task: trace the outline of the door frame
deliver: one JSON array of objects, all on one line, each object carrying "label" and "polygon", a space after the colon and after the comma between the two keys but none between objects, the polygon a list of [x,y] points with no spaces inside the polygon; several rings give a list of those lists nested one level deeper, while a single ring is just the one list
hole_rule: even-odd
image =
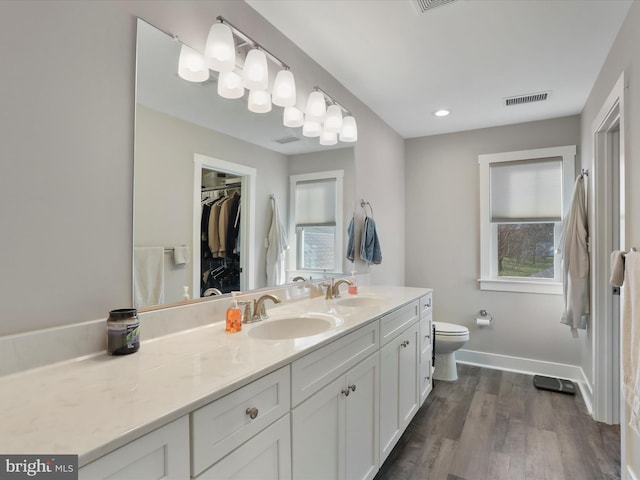
[{"label": "door frame", "polygon": [[[624,72],[617,81],[592,125],[593,151],[593,174],[589,180],[594,190],[593,203],[593,232],[591,236],[592,250],[592,307],[591,338],[593,351],[592,364],[594,394],[593,403],[593,416],[595,420],[611,424],[624,422],[624,407],[621,392],[621,342],[619,324],[615,324],[611,314],[614,304],[609,282],[610,268],[609,262],[610,254],[614,246],[610,233],[615,224],[611,216],[613,202],[620,201],[620,235],[620,245],[615,247],[624,249],[624,214],[625,192],[624,176],[625,152]],[[613,176],[616,169],[612,167],[612,137],[616,129],[619,129],[619,192],[613,192],[614,180]],[[621,428],[622,455],[625,450],[624,436]]]},{"label": "door frame", "polygon": [[194,153],[193,202],[193,257],[194,261],[193,272],[193,298],[200,298],[200,282],[201,274],[199,264],[201,256],[200,248],[201,242],[201,202],[202,170],[205,169],[232,174],[241,177],[241,191],[240,208],[242,213],[240,217],[240,228],[242,233],[240,237],[240,286],[242,290],[250,290],[256,288],[255,246],[255,194],[257,169],[223,160],[206,155]]}]

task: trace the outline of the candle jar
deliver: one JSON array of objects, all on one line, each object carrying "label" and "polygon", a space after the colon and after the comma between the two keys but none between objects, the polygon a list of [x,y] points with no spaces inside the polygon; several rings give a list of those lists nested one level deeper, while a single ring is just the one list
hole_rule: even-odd
[{"label": "candle jar", "polygon": [[124,355],[136,352],[139,348],[140,328],[136,309],[130,308],[111,310],[107,321],[107,351],[109,355]]}]

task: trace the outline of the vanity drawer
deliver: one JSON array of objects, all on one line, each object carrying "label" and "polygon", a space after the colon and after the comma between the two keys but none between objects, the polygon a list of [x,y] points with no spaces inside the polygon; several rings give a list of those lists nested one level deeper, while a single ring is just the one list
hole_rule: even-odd
[{"label": "vanity drawer", "polygon": [[378,321],[373,321],[361,328],[297,360],[292,363],[292,403],[294,407],[368,356],[379,349],[379,338]]},{"label": "vanity drawer", "polygon": [[[290,378],[289,365],[280,369],[245,386],[191,413],[191,474],[195,477],[211,465],[288,412],[290,408]],[[250,417],[256,413],[255,419]]]},{"label": "vanity drawer", "polygon": [[423,357],[427,349],[431,348],[432,344],[432,314],[428,314],[427,316],[421,317],[420,322],[420,326],[421,350]]},{"label": "vanity drawer", "polygon": [[428,293],[420,298],[420,317],[422,317],[431,313],[432,311],[432,293]]},{"label": "vanity drawer", "polygon": [[401,308],[382,317],[380,321],[381,339],[381,345],[385,345],[418,319],[419,301],[415,301]]}]

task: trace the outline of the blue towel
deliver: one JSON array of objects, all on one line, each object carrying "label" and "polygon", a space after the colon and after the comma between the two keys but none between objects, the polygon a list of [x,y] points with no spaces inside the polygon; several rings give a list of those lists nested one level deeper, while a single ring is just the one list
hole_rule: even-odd
[{"label": "blue towel", "polygon": [[355,244],[354,235],[354,217],[352,217],[347,229],[348,236],[347,253],[346,257],[349,261],[354,262],[355,254],[355,249],[354,242]]},{"label": "blue towel", "polygon": [[361,250],[360,255],[362,260],[370,264],[380,264],[382,261],[382,256],[380,243],[378,238],[374,219],[369,217],[365,217],[364,226],[362,235]]}]

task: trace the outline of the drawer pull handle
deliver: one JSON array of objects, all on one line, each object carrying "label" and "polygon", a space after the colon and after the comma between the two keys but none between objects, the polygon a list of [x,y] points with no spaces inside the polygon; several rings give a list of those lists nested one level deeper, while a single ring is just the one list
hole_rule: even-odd
[{"label": "drawer pull handle", "polygon": [[407,339],[405,342],[404,340],[401,344],[401,346],[406,348],[409,344],[410,343]]},{"label": "drawer pull handle", "polygon": [[356,391],[356,385],[354,384],[350,385],[349,384],[348,389],[349,389],[354,392]]},{"label": "drawer pull handle", "polygon": [[246,413],[252,420],[256,418],[257,417],[259,412],[257,408],[253,407],[246,409]]},{"label": "drawer pull handle", "polygon": [[349,396],[350,392],[348,388],[346,389],[344,389],[340,392],[345,396]]}]

